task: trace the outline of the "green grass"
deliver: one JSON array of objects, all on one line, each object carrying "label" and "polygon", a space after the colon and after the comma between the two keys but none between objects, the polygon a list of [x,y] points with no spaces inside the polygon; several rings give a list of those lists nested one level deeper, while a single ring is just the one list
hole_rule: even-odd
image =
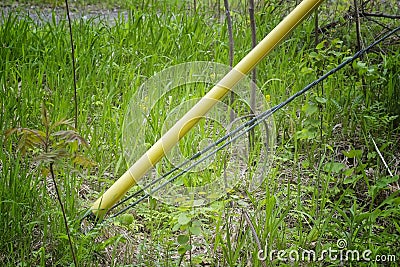
[{"label": "green grass", "polygon": [[[61,158],[55,162],[55,173],[62,194],[79,264],[86,266],[165,266],[209,264],[213,266],[263,266],[257,258],[258,238],[264,250],[312,250],[335,249],[338,238],[346,240],[348,249],[371,250],[373,255],[395,255],[398,260],[400,214],[398,190],[399,156],[399,105],[400,61],[399,46],[394,37],[357,62],[334,75],[322,84],[277,113],[274,118],[277,137],[273,164],[268,175],[258,190],[250,192],[239,186],[226,197],[203,208],[170,207],[151,198],[128,212],[134,217],[131,223],[120,216],[86,234],[80,232],[79,218],[92,202],[124,172],[128,164],[123,156],[122,127],[126,110],[134,93],[146,79],[168,67],[184,62],[200,60],[228,64],[229,45],[226,22],[204,2],[197,11],[187,9],[183,1],[145,2],[130,2],[125,5],[133,8],[126,19],[122,18],[113,22],[77,19],[73,23],[76,56],[79,118],[77,130],[90,146],[77,149],[73,142],[67,147],[72,155],[79,152],[86,160],[82,162],[73,161],[74,157]],[[74,111],[69,35],[66,21],[38,23],[21,14],[11,13],[2,17],[0,28],[0,78],[1,132],[16,127],[45,130],[41,115],[41,104],[45,103],[52,122],[73,117]],[[46,162],[39,163],[34,159],[44,151],[27,147],[27,153],[17,149],[21,136],[13,135],[6,139],[1,137],[0,170],[0,263],[5,266],[70,265],[72,260],[61,215]],[[313,33],[314,20],[308,19],[259,65],[257,84],[265,95],[270,95],[271,104],[277,104],[315,79],[317,75],[332,68],[355,51],[355,35],[352,24],[341,26],[320,36],[324,43],[315,47]],[[251,49],[249,21],[245,3],[239,1],[233,9],[236,63]],[[278,23],[290,7],[283,5],[274,7],[272,3],[256,11],[257,35],[259,40]],[[383,29],[368,20],[362,20],[363,41],[369,44]],[[144,149],[161,135],[161,127],[146,131],[146,140],[141,140]],[[308,262],[289,263],[266,257],[266,266],[306,266]],[[198,141],[208,137],[207,126],[200,123],[197,133],[191,133],[190,138]],[[334,20],[332,8],[323,5],[320,10],[322,21]],[[186,157],[193,154],[191,143],[186,139],[179,145]],[[191,96],[178,90],[172,98],[176,104]],[[394,176],[390,177],[373,143],[373,138]],[[159,126],[166,114],[155,109],[152,117]],[[343,14],[349,6],[337,1],[335,14]],[[314,265],[336,266],[340,262],[325,260]],[[204,182],[212,176],[199,176],[193,182]],[[394,21],[383,18],[382,23],[394,28]],[[159,101],[160,111],[165,111],[166,102]],[[365,266],[380,266],[379,263],[363,262]],[[197,88],[192,88],[194,97],[201,95]],[[346,265],[359,266],[360,262],[346,262]],[[167,163],[156,168],[167,171]],[[217,163],[218,172],[223,168],[222,163]],[[249,215],[249,220],[245,218],[244,209]]]}]

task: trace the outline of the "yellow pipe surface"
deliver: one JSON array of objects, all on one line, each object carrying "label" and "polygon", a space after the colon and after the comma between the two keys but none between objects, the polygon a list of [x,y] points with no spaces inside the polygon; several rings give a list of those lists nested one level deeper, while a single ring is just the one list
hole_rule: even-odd
[{"label": "yellow pipe surface", "polygon": [[122,196],[146,174],[165,154],[169,152],[178,141],[224,96],[271,51],[304,19],[324,0],[304,0],[251,51],[216,85],[196,104],[169,130],[143,155],[92,205],[91,210],[97,218],[102,218],[109,209],[122,198]]}]

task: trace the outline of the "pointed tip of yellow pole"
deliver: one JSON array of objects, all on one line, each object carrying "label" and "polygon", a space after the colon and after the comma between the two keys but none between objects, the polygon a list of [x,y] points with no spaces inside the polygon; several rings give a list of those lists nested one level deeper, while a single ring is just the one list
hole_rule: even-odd
[{"label": "pointed tip of yellow pole", "polygon": [[94,202],[91,208],[92,213],[94,214],[97,220],[102,220],[103,218],[111,207],[122,198],[125,193],[136,183],[136,181],[131,173],[131,169],[128,169],[101,197]]}]

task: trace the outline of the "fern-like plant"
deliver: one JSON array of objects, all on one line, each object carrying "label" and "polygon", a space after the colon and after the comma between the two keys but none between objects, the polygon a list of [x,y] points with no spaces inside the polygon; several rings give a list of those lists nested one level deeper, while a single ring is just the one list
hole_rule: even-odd
[{"label": "fern-like plant", "polygon": [[43,129],[34,129],[19,127],[10,129],[5,132],[5,138],[8,139],[13,135],[17,135],[17,139],[15,149],[22,154],[31,153],[33,157],[33,161],[40,163],[42,173],[46,176],[50,174],[52,181],[54,185],[58,202],[61,209],[74,263],[77,267],[77,262],[76,258],[63,202],[60,193],[54,170],[54,164],[64,159],[69,159],[75,164],[84,166],[95,165],[92,161],[78,153],[80,146],[88,147],[88,144],[84,138],[78,134],[73,125],[73,120],[67,119],[62,119],[55,122],[50,121],[48,110],[43,102],[41,111],[42,123]]}]

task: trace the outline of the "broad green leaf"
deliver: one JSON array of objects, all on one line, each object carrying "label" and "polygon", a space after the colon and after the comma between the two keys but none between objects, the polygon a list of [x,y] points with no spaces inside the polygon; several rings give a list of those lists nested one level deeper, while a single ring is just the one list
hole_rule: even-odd
[{"label": "broad green leaf", "polygon": [[393,219],[393,224],[394,224],[398,233],[400,232],[400,227],[398,223],[394,220]]},{"label": "broad green leaf", "polygon": [[316,105],[309,103],[305,104],[302,108],[302,109],[305,113],[305,114],[309,116],[313,114],[318,111],[318,107]]},{"label": "broad green leaf", "polygon": [[348,178],[344,179],[343,184],[348,184],[357,182],[358,180],[362,178],[362,176],[360,175],[353,175],[355,176],[346,177]]},{"label": "broad green leaf", "polygon": [[179,235],[177,238],[178,243],[182,245],[186,244],[189,240],[189,236],[187,235]]},{"label": "broad green leaf", "polygon": [[331,151],[334,152],[334,150],[332,146],[328,144],[325,144],[325,147]]},{"label": "broad green leaf", "polygon": [[361,61],[358,61],[357,63],[357,67],[362,68],[366,68],[366,66],[367,64]]},{"label": "broad green leaf", "polygon": [[308,139],[312,139],[316,137],[318,133],[318,132],[313,129],[315,128],[309,129],[310,128],[305,128],[300,131],[296,132],[296,138],[302,140]]},{"label": "broad green leaf", "polygon": [[190,222],[190,218],[184,213],[181,213],[178,218],[178,223],[182,225],[185,225],[189,223]]},{"label": "broad green leaf", "polygon": [[183,245],[178,248],[178,253],[182,255],[186,253],[187,251],[191,250],[192,246],[191,248],[191,245],[187,244],[185,245]]},{"label": "broad green leaf", "polygon": [[201,227],[199,226],[193,226],[189,227],[190,234],[191,233],[195,235],[200,235],[202,231],[201,232]]},{"label": "broad green leaf", "polygon": [[315,71],[311,68],[307,67],[303,67],[301,70],[301,73],[305,74],[309,74],[314,72]]},{"label": "broad green leaf", "polygon": [[319,236],[319,232],[317,228],[315,227],[314,226],[308,234],[307,239],[308,242],[313,242],[317,240]]},{"label": "broad green leaf", "polygon": [[315,52],[313,51],[309,53],[309,57],[313,58],[317,58],[318,56],[319,55]]},{"label": "broad green leaf", "polygon": [[185,254],[187,251],[186,246],[180,246],[178,249],[178,253],[181,255]]},{"label": "broad green leaf", "polygon": [[196,226],[201,227],[202,223],[198,220],[193,220],[191,225],[194,226]]},{"label": "broad green leaf", "polygon": [[132,214],[123,214],[122,216],[121,214],[120,220],[122,225],[129,225],[133,223],[134,218]]},{"label": "broad green leaf", "polygon": [[320,42],[316,47],[317,50],[319,50],[325,47],[326,40],[324,40]]},{"label": "broad green leaf", "polygon": [[325,164],[323,168],[325,172],[329,172],[338,173],[345,167],[345,164],[336,162],[330,162],[326,164]]},{"label": "broad green leaf", "polygon": [[69,153],[64,149],[58,149],[46,153],[42,153],[33,159],[33,161],[37,162],[41,162],[48,163],[54,162],[61,159],[69,156]]},{"label": "broad green leaf", "polygon": [[387,187],[388,184],[395,182],[400,179],[398,175],[395,176],[389,176],[383,177],[377,180],[376,185],[378,188],[382,189],[386,187]]},{"label": "broad green leaf", "polygon": [[354,221],[357,223],[359,223],[365,220],[370,217],[371,217],[372,213],[366,212],[355,216]]},{"label": "broad green leaf", "polygon": [[72,130],[61,130],[56,132],[51,134],[51,135],[55,137],[59,137],[61,139],[66,141],[67,142],[78,142],[79,145],[84,145],[85,147],[89,147],[89,146],[85,139],[82,137],[76,132]]},{"label": "broad green leaf", "polygon": [[315,100],[320,103],[323,104],[325,104],[327,101],[328,100],[322,97],[317,97],[319,96],[315,97]]},{"label": "broad green leaf", "polygon": [[181,225],[178,223],[177,223],[173,226],[172,231],[174,232],[178,230],[179,230],[179,229]]},{"label": "broad green leaf", "polygon": [[399,190],[393,193],[382,202],[379,206],[380,207],[384,206],[385,205],[400,205],[400,197],[398,197],[398,196],[400,192]]},{"label": "broad green leaf", "polygon": [[362,150],[354,150],[346,151],[342,150],[343,155],[349,158],[361,158],[362,154]]},{"label": "broad green leaf", "polygon": [[345,177],[346,176],[350,176],[353,175],[354,171],[354,168],[348,168],[350,169],[346,169],[344,172]]},{"label": "broad green leaf", "polygon": [[75,128],[73,126],[73,119],[62,119],[54,123],[51,127],[51,129],[53,129],[59,126],[63,125],[67,126],[71,128]]},{"label": "broad green leaf", "polygon": [[91,167],[93,167],[97,165],[96,162],[93,161],[89,159],[84,156],[78,154],[74,157],[73,162],[73,163],[81,166],[86,168]]}]

